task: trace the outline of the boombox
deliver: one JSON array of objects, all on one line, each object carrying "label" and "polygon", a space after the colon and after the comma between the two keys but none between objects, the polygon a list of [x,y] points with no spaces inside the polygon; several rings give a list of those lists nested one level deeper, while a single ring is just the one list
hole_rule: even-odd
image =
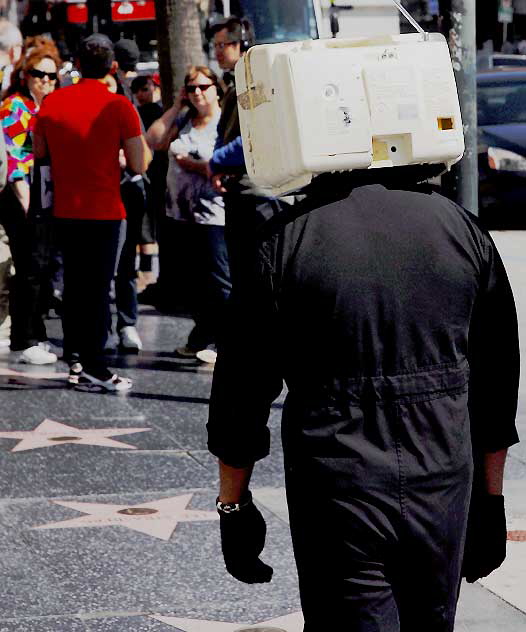
[{"label": "boombox", "polygon": [[235,68],[238,105],[247,172],[252,181],[271,195],[280,195],[306,185],[317,173],[431,163],[444,163],[448,168],[462,157],[464,146],[463,130],[458,97],[449,51],[445,38],[437,33],[416,33],[371,38],[314,40],[254,46],[244,55]]}]

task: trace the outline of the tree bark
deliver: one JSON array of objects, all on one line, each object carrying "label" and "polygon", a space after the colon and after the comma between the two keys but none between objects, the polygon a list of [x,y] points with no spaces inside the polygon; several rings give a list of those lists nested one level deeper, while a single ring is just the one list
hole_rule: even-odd
[{"label": "tree bark", "polygon": [[166,109],[173,104],[175,97],[183,83],[185,75],[189,66],[206,63],[203,47],[201,27],[201,11],[205,4],[200,0],[155,0],[158,35],[158,54],[163,104]]}]

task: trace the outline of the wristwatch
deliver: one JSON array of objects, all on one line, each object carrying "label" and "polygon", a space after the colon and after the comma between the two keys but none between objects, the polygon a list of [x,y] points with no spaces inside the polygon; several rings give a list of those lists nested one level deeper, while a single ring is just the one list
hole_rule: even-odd
[{"label": "wristwatch", "polygon": [[252,502],[252,495],[249,490],[243,497],[239,503],[225,503],[220,501],[218,496],[216,500],[216,505],[217,511],[221,514],[230,514],[238,512]]}]

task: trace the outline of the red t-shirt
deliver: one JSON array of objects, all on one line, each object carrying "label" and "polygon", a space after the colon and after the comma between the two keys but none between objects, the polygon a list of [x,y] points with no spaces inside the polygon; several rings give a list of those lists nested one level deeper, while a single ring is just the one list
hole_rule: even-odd
[{"label": "red t-shirt", "polygon": [[111,93],[104,84],[97,80],[83,79],[77,84],[60,89],[45,98],[40,109],[37,119],[35,133],[45,138],[51,159],[51,168],[54,187],[54,215],[59,218],[82,219],[124,219],[126,215],[120,194],[120,179],[121,175],[118,157],[124,140],[141,135],[142,131],[138,114],[133,106],[124,96]]}]

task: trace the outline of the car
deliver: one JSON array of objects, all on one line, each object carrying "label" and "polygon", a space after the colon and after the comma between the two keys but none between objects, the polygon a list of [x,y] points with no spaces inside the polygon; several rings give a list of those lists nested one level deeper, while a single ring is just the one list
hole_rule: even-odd
[{"label": "car", "polygon": [[510,67],[526,67],[526,55],[520,54],[489,53],[480,52],[477,57],[477,66],[480,71],[488,69],[503,67],[509,68]]},{"label": "car", "polygon": [[488,228],[526,228],[526,70],[519,69],[511,70],[501,69],[478,73],[477,80],[478,142],[479,187],[479,215]]}]

